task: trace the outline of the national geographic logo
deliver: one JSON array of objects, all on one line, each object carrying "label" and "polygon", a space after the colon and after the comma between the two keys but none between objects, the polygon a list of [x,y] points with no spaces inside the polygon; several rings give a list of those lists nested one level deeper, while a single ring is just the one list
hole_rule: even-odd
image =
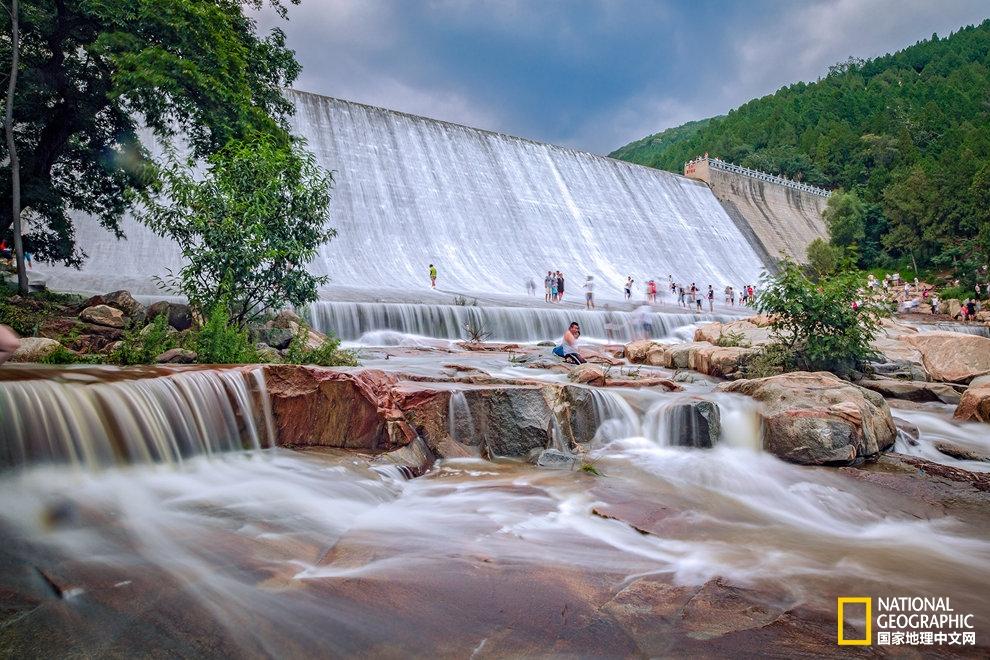
[{"label": "national geographic logo", "polygon": [[[874,644],[874,628],[876,632],[875,644],[881,646],[972,646],[976,644],[973,614],[956,612],[948,597],[898,597],[877,597],[874,609],[874,597],[838,597],[837,602],[837,644],[841,646],[866,646]],[[861,612],[866,625],[863,638],[845,638],[845,628],[847,617],[858,619]]]}]

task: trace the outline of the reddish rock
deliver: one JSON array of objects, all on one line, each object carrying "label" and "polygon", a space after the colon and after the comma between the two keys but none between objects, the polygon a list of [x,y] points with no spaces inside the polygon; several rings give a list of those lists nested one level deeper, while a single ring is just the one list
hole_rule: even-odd
[{"label": "reddish rock", "polygon": [[85,322],[97,325],[120,329],[124,328],[126,324],[126,319],[125,315],[122,311],[107,305],[96,305],[85,308],[80,314],[80,319]]},{"label": "reddish rock", "polygon": [[901,336],[901,340],[915,348],[921,353],[925,368],[933,380],[962,383],[967,383],[977,376],[990,374],[990,338],[954,332],[932,332]]},{"label": "reddish rock", "polygon": [[852,462],[859,458],[872,456],[894,445],[896,430],[888,405],[878,393],[848,383],[827,372],[795,372],[766,378],[742,380],[718,385],[717,390],[748,395],[762,403],[766,449],[783,459],[800,464],[835,464]]},{"label": "reddish rock", "polygon": [[973,380],[963,394],[953,416],[958,420],[990,423],[990,376],[983,376]]},{"label": "reddish rock", "polygon": [[597,386],[604,386],[606,382],[605,374],[601,368],[593,364],[582,364],[571,370],[568,374],[568,379],[575,383],[592,385]]},{"label": "reddish rock", "polygon": [[279,444],[293,446],[321,446],[373,450],[386,449],[391,446],[387,424],[402,418],[394,403],[391,390],[397,382],[396,377],[381,371],[368,369],[345,370],[293,365],[267,365],[264,372],[271,400]]}]

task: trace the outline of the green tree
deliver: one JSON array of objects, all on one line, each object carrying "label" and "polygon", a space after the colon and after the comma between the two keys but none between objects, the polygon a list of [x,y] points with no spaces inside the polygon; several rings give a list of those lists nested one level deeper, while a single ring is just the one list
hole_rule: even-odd
[{"label": "green tree", "polygon": [[[38,258],[78,265],[85,256],[76,249],[71,211],[88,213],[109,230],[118,233],[119,218],[155,180],[148,143],[139,134],[139,120],[159,140],[166,141],[179,132],[195,157],[206,157],[231,140],[262,131],[288,139],[285,117],[293,108],[281,93],[298,75],[299,67],[278,28],[261,37],[247,12],[270,4],[284,16],[286,6],[299,0],[20,0],[20,68],[13,108],[14,136],[22,181],[22,209],[31,220],[34,249]],[[9,235],[12,222],[11,188],[3,185],[0,189],[0,235]],[[11,174],[6,144],[0,152],[4,179]],[[0,40],[0,57],[11,58],[11,40]]]},{"label": "green tree", "polygon": [[177,164],[162,170],[163,192],[147,209],[142,217],[154,231],[179,243],[186,265],[165,284],[188,298],[191,304],[205,314],[224,304],[233,323],[240,327],[268,310],[278,309],[286,305],[302,305],[317,299],[317,287],[328,280],[311,274],[305,269],[320,247],[333,237],[336,231],[326,225],[333,181],[332,174],[320,169],[312,156],[299,145],[285,145],[263,133],[232,143],[207,160],[207,172],[201,180],[195,179],[193,163]]},{"label": "green tree", "polygon": [[808,246],[806,253],[809,264],[819,278],[829,275],[837,271],[844,255],[842,249],[820,238],[815,238]]},{"label": "green tree", "polygon": [[754,304],[759,312],[771,319],[770,328],[775,342],[789,354],[791,363],[800,369],[842,371],[851,367],[857,362],[869,358],[873,353],[870,343],[879,331],[881,320],[891,314],[881,303],[860,297],[860,290],[864,283],[862,274],[854,270],[820,278],[816,283],[810,280],[796,263],[784,261],[776,274],[764,276]]},{"label": "green tree", "polygon": [[827,225],[831,243],[836,246],[846,247],[860,244],[866,236],[865,228],[866,208],[854,191],[845,192],[840,190],[835,192],[830,196],[823,215]]},{"label": "green tree", "polygon": [[923,255],[927,242],[935,238],[931,229],[937,212],[937,193],[932,181],[921,167],[916,166],[907,177],[888,188],[884,195],[884,209],[891,226],[889,232],[883,237],[883,244],[892,253],[911,257],[914,272],[918,271],[918,258]]}]

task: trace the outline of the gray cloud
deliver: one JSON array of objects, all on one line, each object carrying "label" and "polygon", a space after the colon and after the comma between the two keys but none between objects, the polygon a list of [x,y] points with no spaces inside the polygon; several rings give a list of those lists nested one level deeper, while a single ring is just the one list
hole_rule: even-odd
[{"label": "gray cloud", "polygon": [[811,81],[823,75],[829,65],[850,56],[869,57],[901,49],[936,32],[942,35],[990,16],[986,0],[957,0],[934,3],[926,0],[847,0],[731,2],[657,3],[618,0],[557,2],[431,0],[420,3],[374,0],[304,0],[301,6],[289,8],[289,23],[281,23],[268,11],[258,19],[262,26],[281,25],[304,68],[296,87],[310,91],[603,153],[648,134],[688,121],[718,114],[798,80]]}]

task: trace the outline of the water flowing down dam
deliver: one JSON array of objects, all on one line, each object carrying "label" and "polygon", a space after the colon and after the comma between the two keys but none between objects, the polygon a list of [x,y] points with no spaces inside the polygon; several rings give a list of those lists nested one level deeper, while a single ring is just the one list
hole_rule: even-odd
[{"label": "water flowing down dam", "polygon": [[[586,276],[594,276],[599,296],[620,297],[622,284],[630,274],[640,283],[652,278],[720,287],[754,282],[765,264],[705,184],[673,174],[562,147],[303,92],[289,91],[296,110],[291,122],[294,133],[305,139],[321,166],[334,171],[336,183],[329,222],[339,233],[310,268],[332,278],[328,299],[337,285],[370,292],[422,292],[428,285],[427,266],[437,264],[441,289],[470,293],[520,293],[530,277],[542,288],[542,278],[549,269],[564,271],[574,300],[580,297]],[[159,292],[153,278],[181,266],[177,248],[129,218],[122,224],[127,240],[119,241],[90,218],[76,215],[77,238],[89,257],[81,271],[59,268],[46,270],[52,288],[103,292],[124,287],[139,295]]]}]

